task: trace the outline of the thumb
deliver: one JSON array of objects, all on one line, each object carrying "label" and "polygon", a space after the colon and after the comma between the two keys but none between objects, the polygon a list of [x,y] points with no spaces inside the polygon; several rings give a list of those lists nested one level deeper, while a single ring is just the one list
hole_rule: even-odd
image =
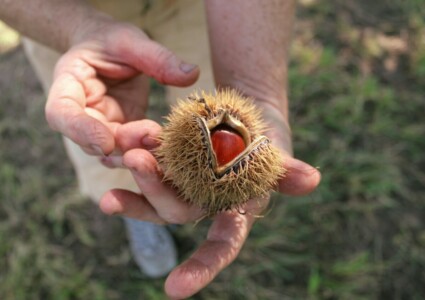
[{"label": "thumb", "polygon": [[[200,71],[197,65],[192,64],[185,62],[179,58],[170,50],[158,43],[146,37],[141,39],[139,35],[138,39],[137,39],[133,39],[132,43],[127,43],[121,44],[121,50],[127,58],[127,63],[134,68],[147,75],[154,78],[159,82],[163,84],[183,87],[192,85],[199,77]],[[138,40],[137,44],[133,41]],[[119,54],[122,58],[122,53]]]},{"label": "thumb", "polygon": [[279,180],[278,185],[278,190],[282,193],[287,195],[298,196],[305,195],[311,193],[319,184],[321,179],[321,175],[317,168],[315,168],[308,164],[300,160],[294,158],[290,156],[286,156],[284,166],[286,170],[285,177]]}]

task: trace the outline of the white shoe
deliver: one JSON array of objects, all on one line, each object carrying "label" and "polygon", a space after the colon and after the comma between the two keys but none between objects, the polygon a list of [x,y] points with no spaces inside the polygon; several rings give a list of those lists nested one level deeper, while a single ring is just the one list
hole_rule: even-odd
[{"label": "white shoe", "polygon": [[139,221],[134,219],[124,218],[127,230],[127,234],[129,241],[133,257],[139,267],[144,274],[152,278],[158,278],[167,275],[177,264],[177,251],[172,236],[164,226],[158,225],[148,222]]}]

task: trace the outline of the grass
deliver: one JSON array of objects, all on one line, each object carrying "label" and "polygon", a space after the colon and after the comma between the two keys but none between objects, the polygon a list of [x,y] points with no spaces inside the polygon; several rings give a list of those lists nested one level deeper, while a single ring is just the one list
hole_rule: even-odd
[{"label": "grass", "polygon": [[[289,78],[295,155],[322,169],[323,180],[319,188],[311,195],[299,198],[274,196],[270,213],[256,223],[246,244],[238,259],[193,299],[422,299],[425,294],[425,124],[423,120],[425,109],[425,40],[424,1],[329,1],[304,0],[300,6],[297,30],[293,44]],[[0,57],[0,299],[163,299],[162,280],[149,280],[140,275],[130,257],[120,219],[103,217],[94,205],[79,196],[72,168],[66,158],[60,137],[47,128],[43,115],[44,99],[40,88],[19,48]],[[207,223],[194,227],[186,225],[175,233],[183,258],[205,237]]]}]

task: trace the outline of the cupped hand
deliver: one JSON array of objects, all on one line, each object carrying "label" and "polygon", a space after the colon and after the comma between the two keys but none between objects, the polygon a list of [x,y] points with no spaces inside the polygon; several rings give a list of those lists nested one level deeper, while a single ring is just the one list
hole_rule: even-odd
[{"label": "cupped hand", "polygon": [[[195,206],[187,204],[178,198],[176,191],[162,181],[162,172],[150,150],[155,148],[156,137],[161,133],[161,127],[155,122],[148,120],[132,122],[120,127],[117,131],[117,140],[124,154],[120,163],[130,169],[141,191],[141,194],[120,190],[112,190],[105,194],[100,203],[101,210],[107,214],[116,214],[161,224],[171,223],[176,224],[182,224],[198,220],[205,214],[202,210]],[[243,208],[245,214],[230,211],[221,213],[215,216],[205,241],[200,246],[188,259],[174,269],[169,275],[165,284],[165,290],[168,296],[174,299],[188,298],[210,283],[220,271],[230,264],[237,256],[243,245],[257,216],[267,207],[269,199],[250,199]],[[277,126],[272,126],[268,133],[275,143],[282,151],[285,161],[286,176],[279,181],[278,189],[281,193],[292,195],[300,195],[307,194],[316,188],[320,180],[320,173],[313,167],[291,156],[289,127],[282,123],[283,118],[277,115],[269,116]],[[269,114],[274,114],[272,109]]]},{"label": "cupped hand", "polygon": [[199,69],[194,65],[188,64],[179,59],[169,50],[148,38],[146,34],[134,26],[109,20],[98,22],[96,27],[85,26],[83,32],[79,32],[73,40],[74,46],[60,58],[55,68],[53,84],[50,90],[46,107],[46,117],[49,124],[53,129],[60,132],[82,147],[87,153],[97,155],[106,155],[111,153],[116,149],[115,132],[120,124],[143,118],[148,104],[149,84],[148,77],[152,77],[163,84],[179,86],[187,86],[193,84],[199,76]]}]

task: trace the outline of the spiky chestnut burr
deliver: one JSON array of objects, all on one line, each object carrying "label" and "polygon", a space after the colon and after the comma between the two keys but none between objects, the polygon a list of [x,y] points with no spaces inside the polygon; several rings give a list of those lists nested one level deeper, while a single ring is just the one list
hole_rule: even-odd
[{"label": "spiky chestnut burr", "polygon": [[260,116],[261,112],[249,98],[244,97],[236,91],[228,89],[212,94],[201,91],[201,95],[195,94],[184,100],[179,100],[169,115],[160,138],[161,143],[156,152],[156,156],[164,172],[164,180],[171,183],[178,191],[181,197],[190,203],[195,204],[205,209],[208,215],[213,215],[226,210],[237,209],[250,199],[267,195],[280,177],[284,175],[283,163],[279,150],[273,146],[268,138],[264,136],[265,126]]}]

